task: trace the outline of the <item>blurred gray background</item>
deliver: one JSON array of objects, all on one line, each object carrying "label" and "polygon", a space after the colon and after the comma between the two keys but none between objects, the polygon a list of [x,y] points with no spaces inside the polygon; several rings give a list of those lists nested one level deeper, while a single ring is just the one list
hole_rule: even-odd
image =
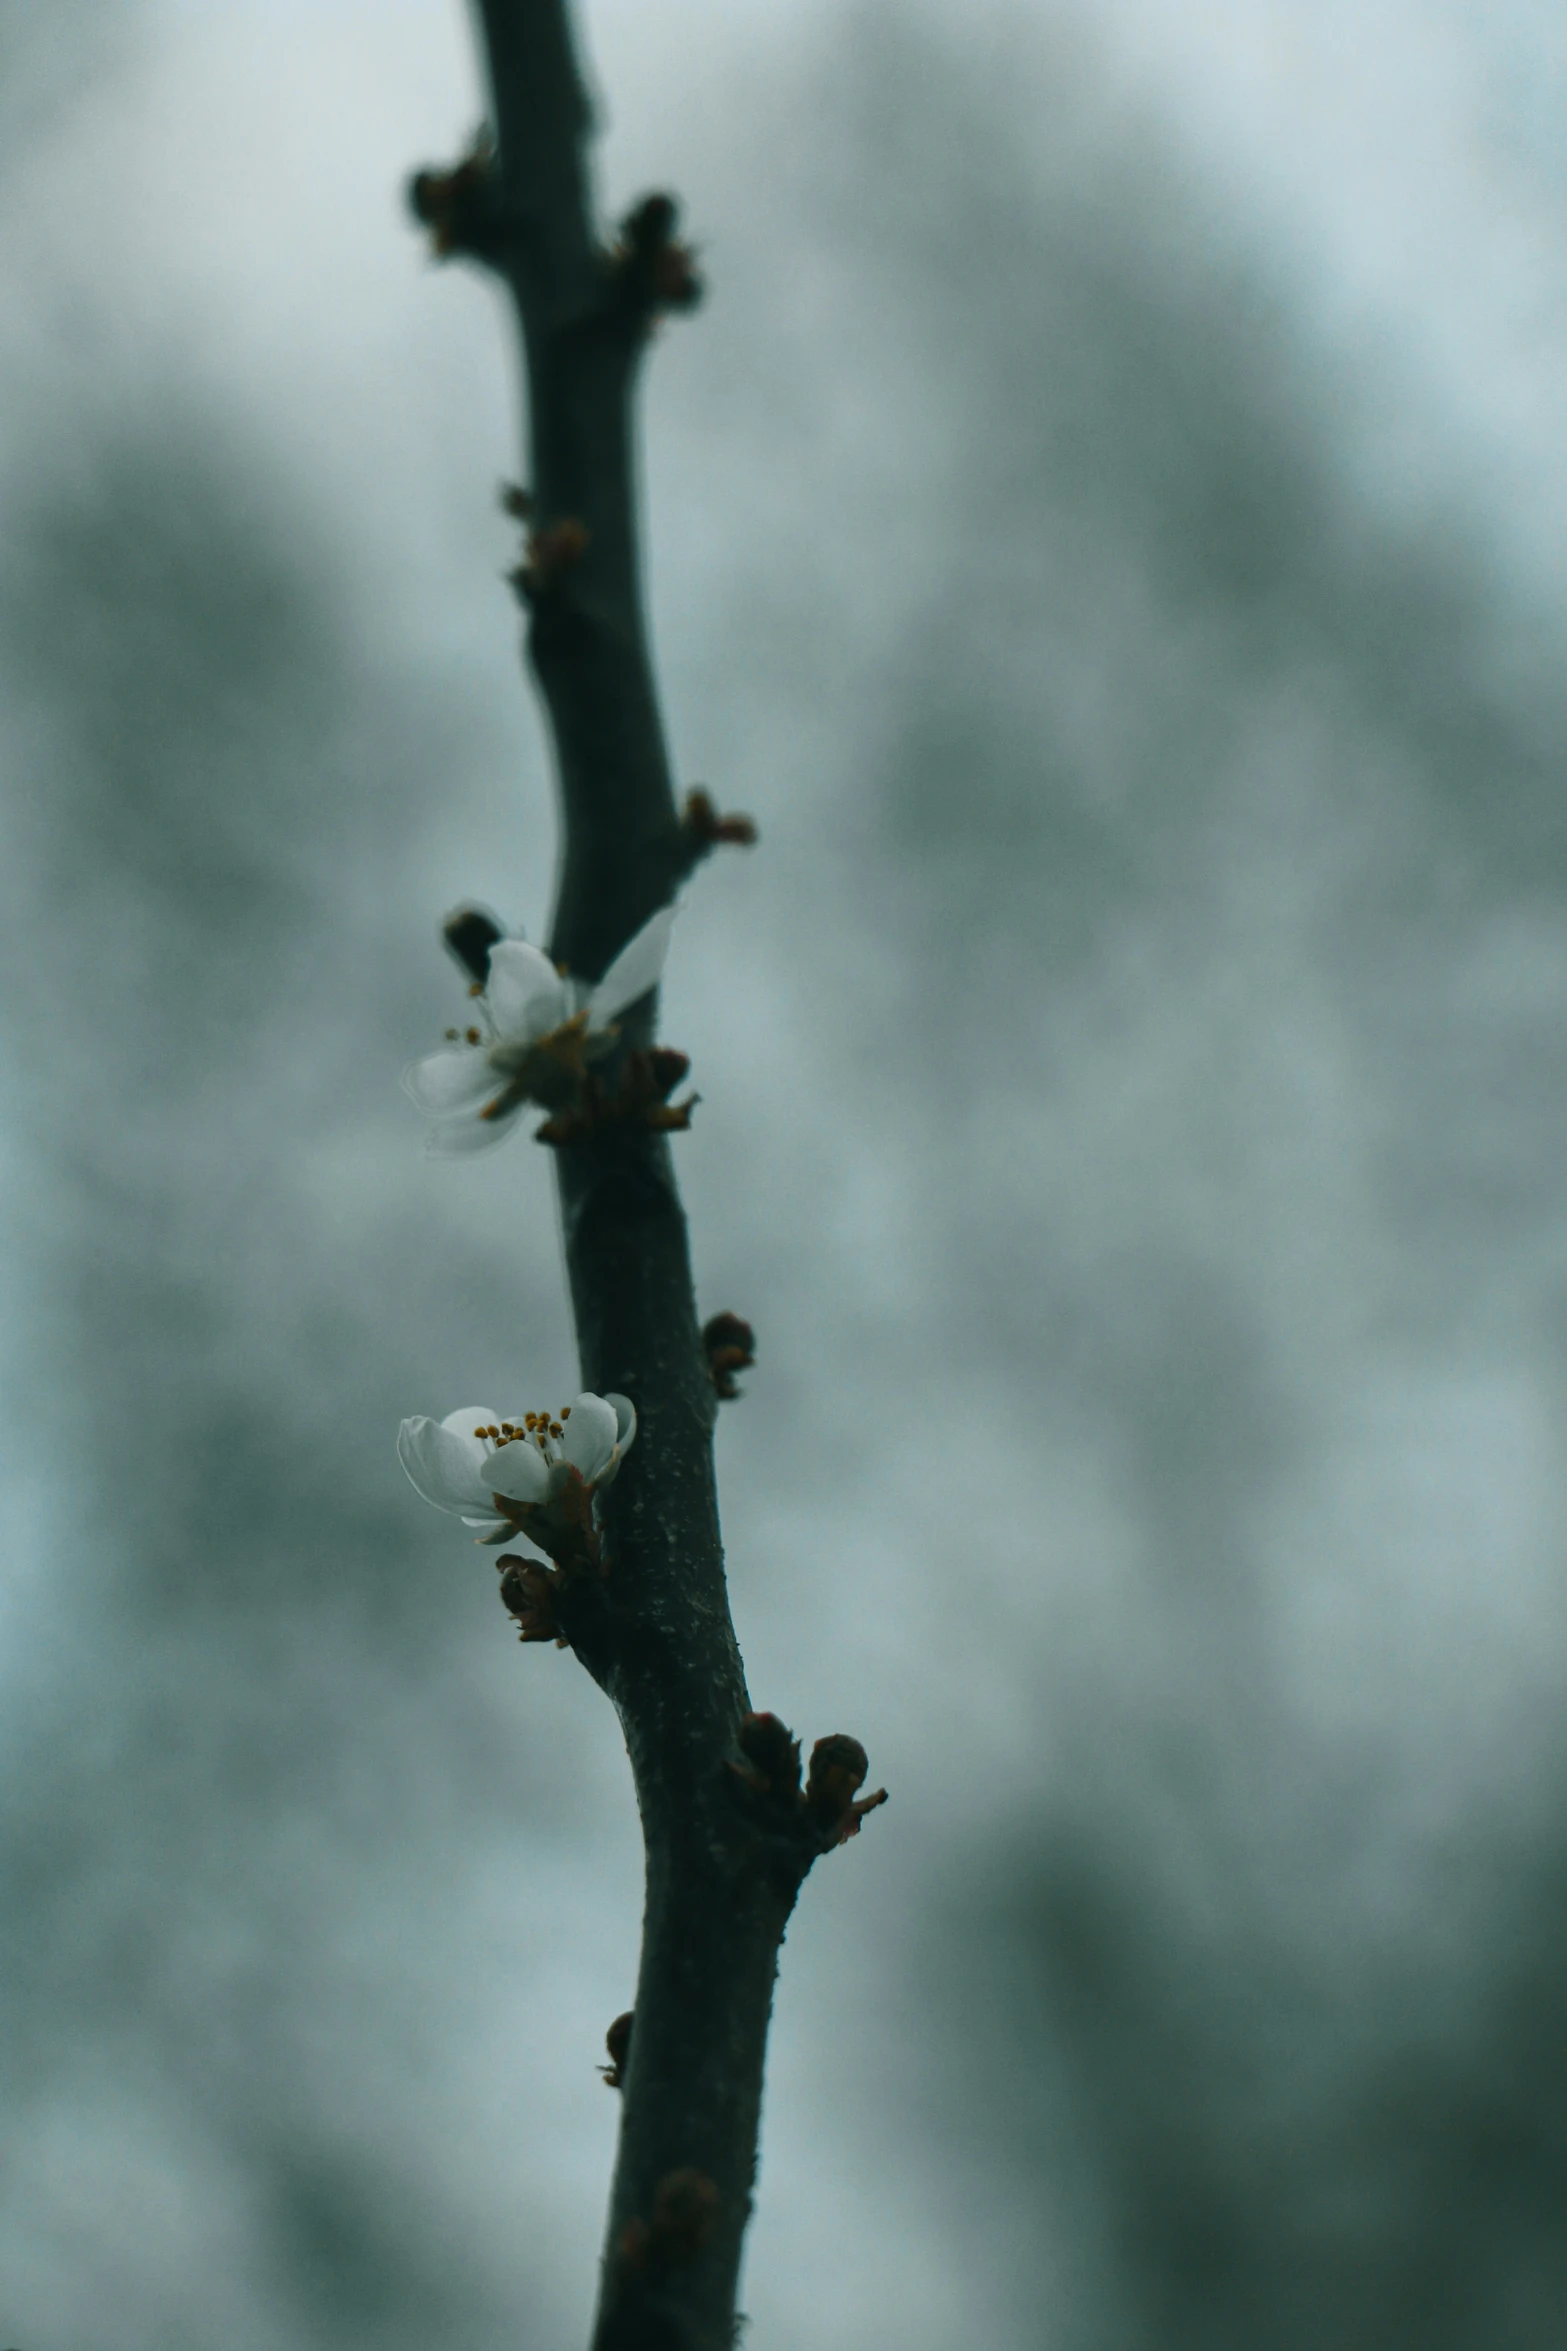
[{"label": "blurred gray background", "polygon": [[[785,1951],[747,2295],[752,2344],[831,2351],[1536,2351],[1567,2330],[1567,1476],[1567,435],[1567,26],[1535,0],[928,0],[601,0],[586,30],[604,96],[606,206],[663,183],[684,191],[714,299],[654,350],[646,411],[653,606],[680,774],[759,818],[763,847],[700,872],[679,923],[665,1012],[705,1097],[681,1156],[703,1303],[753,1317],[762,1359],[719,1436],[734,1600],[758,1704],[864,1738],[894,1803],[809,1884]],[[8,0],[0,10],[1,1293],[0,2338],[24,2351],[549,2351],[584,2339],[616,2115],[593,2068],[633,1979],[641,1884],[629,1784],[612,1717],[571,1660],[510,1642],[487,1561],[405,1487],[391,1449],[400,1415],[566,1393],[574,1375],[545,1154],[431,1165],[395,1079],[461,1006],[435,924],[467,894],[540,932],[554,861],[547,767],[517,658],[496,483],[515,471],[514,364],[488,287],[425,261],[398,208],[403,173],[457,152],[480,108],[457,0]]]}]

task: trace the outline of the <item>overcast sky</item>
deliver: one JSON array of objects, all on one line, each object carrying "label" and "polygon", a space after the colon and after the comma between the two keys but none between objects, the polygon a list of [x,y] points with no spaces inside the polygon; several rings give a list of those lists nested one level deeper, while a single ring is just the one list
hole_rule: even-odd
[{"label": "overcast sky", "polygon": [[[753,1695],[807,1737],[853,1730],[894,1801],[808,1884],[785,1949],[746,2294],[754,2345],[833,2351],[1555,2351],[1567,2306],[1567,1591],[1567,573],[1567,26],[1536,0],[1082,0],[871,5],[606,0],[588,13],[607,213],[657,184],[683,192],[713,298],[655,347],[645,408],[651,602],[678,773],[758,817],[763,846],[704,867],[679,916],[664,1012],[704,1097],[680,1155],[702,1302],[755,1320],[761,1361],[719,1432],[724,1530]],[[554,866],[548,766],[518,657],[497,484],[517,471],[515,364],[489,287],[425,259],[399,208],[406,171],[457,152],[481,108],[457,0],[7,0],[0,8],[0,1076],[0,1300],[1,2338],[21,2351],[550,2351],[585,2339],[616,2115],[593,2067],[634,1982],[641,1865],[614,1718],[570,1658],[509,1641],[488,1562],[406,1488],[391,1449],[402,1414],[552,1398],[574,1380],[547,1156],[521,1140],[475,1164],[430,1163],[396,1079],[461,1005],[436,924],[469,895],[540,934]]]}]

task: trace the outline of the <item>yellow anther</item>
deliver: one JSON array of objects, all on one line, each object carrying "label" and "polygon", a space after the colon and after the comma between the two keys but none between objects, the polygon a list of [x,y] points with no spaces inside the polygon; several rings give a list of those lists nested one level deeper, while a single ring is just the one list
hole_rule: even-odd
[{"label": "yellow anther", "polygon": [[551,1425],[549,1433],[551,1437],[558,1440],[563,1436],[563,1429],[559,1423],[555,1423]]},{"label": "yellow anther", "polygon": [[560,1407],[560,1417],[562,1421],[569,1417],[571,1409],[568,1405]]},{"label": "yellow anther", "polygon": [[470,1026],[465,1032],[466,1042],[471,1045],[476,1045],[480,1042],[481,1032],[477,1027]]},{"label": "yellow anther", "polygon": [[460,1032],[454,1027],[445,1029],[444,1034],[446,1041],[458,1041]]}]

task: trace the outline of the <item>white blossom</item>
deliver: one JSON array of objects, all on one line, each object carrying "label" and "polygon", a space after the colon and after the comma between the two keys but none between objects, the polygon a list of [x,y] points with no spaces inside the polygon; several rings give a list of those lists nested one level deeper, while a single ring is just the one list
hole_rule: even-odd
[{"label": "white blossom", "polygon": [[423,1415],[403,1420],[398,1437],[398,1456],[414,1488],[432,1505],[462,1518],[481,1544],[497,1544],[536,1524],[579,1522],[590,1495],[613,1479],[636,1434],[636,1412],[627,1397],[584,1392],[554,1413],[529,1412],[507,1419],[482,1406],[464,1408],[438,1421]]},{"label": "white blossom", "polygon": [[519,939],[502,939],[491,948],[487,983],[475,1000],[476,1021],[465,1038],[409,1066],[402,1075],[404,1088],[431,1123],[426,1148],[439,1155],[465,1155],[490,1146],[509,1132],[529,1101],[557,1110],[573,1096],[588,1065],[613,1047],[617,1017],[658,983],[664,966],[674,908],[659,909],[613,960],[601,980],[592,986],[561,973],[540,950]]}]

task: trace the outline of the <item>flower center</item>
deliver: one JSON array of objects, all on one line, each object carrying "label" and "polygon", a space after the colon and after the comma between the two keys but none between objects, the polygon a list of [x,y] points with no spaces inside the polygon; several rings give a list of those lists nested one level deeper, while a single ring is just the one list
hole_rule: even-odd
[{"label": "flower center", "polygon": [[550,1462],[557,1458],[556,1448],[564,1435],[564,1423],[571,1415],[571,1406],[563,1405],[554,1416],[547,1412],[528,1412],[521,1423],[509,1421],[475,1427],[473,1435],[480,1440],[489,1440],[497,1450],[510,1443],[532,1441]]},{"label": "flower center", "polygon": [[554,1063],[569,1075],[580,1073],[582,1049],[588,1033],[588,1013],[583,1009],[558,1022],[555,1026],[532,1037],[501,1037],[493,1039],[488,1048],[491,1066],[506,1075],[536,1081],[547,1076],[547,1065]]}]

